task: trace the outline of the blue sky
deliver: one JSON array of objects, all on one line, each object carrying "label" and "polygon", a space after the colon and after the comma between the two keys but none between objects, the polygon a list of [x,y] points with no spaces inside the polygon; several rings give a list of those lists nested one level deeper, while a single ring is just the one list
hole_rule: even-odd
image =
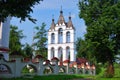
[{"label": "blue sky", "polygon": [[37,19],[37,20],[36,24],[33,23],[27,20],[24,22],[20,23],[20,20],[17,18],[12,18],[11,23],[11,25],[19,26],[17,27],[21,30],[23,30],[23,34],[27,37],[23,39],[22,42],[23,44],[26,43],[32,44],[32,39],[34,34],[33,33],[34,30],[32,29],[36,26],[41,26],[42,22],[45,22],[47,31],[50,27],[52,20],[52,15],[54,15],[55,23],[58,21],[58,18],[60,14],[61,7],[62,5],[63,14],[66,22],[68,21],[69,13],[71,13],[72,20],[73,24],[76,29],[76,34],[75,38],[77,39],[77,37],[81,37],[83,38],[86,31],[86,27],[83,20],[79,18],[78,14],[79,12],[78,5],[77,7],[78,1],[79,0],[42,0],[44,1],[39,4],[34,6],[33,11],[33,13],[31,13],[31,16],[36,19]]}]

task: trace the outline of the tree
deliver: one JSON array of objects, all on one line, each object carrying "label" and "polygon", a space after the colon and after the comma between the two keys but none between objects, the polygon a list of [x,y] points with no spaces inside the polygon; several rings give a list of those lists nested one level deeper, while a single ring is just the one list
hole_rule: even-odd
[{"label": "tree", "polygon": [[25,21],[25,20],[27,17],[30,21],[35,22],[36,20],[32,18],[31,19],[30,13],[34,11],[31,9],[35,6],[33,5],[40,3],[40,1],[44,1],[42,0],[25,0],[27,1],[21,0],[0,0],[0,23],[2,20],[3,22],[5,18],[9,16],[11,16],[12,18],[12,16],[16,17],[21,18],[21,20]]},{"label": "tree", "polygon": [[79,38],[77,38],[76,45],[77,57],[82,57],[86,58],[87,54],[85,53],[87,52],[85,42],[83,39]]},{"label": "tree", "polygon": [[46,24],[44,23],[42,23],[42,25],[40,27],[38,26],[35,27],[36,32],[37,31],[33,39],[35,40],[33,41],[35,41],[33,45],[35,48],[35,50],[36,54],[40,54],[45,57],[47,57],[47,50],[46,46],[47,38],[47,32],[45,28]]},{"label": "tree", "polygon": [[118,0],[81,0],[79,3],[80,15],[79,13],[80,18],[83,18],[87,27],[87,32],[85,36],[86,41],[88,42],[91,47],[93,47],[94,51],[93,55],[94,54],[98,62],[100,62],[104,63],[108,62],[108,66],[107,71],[108,76],[112,76],[114,75],[114,71],[113,62],[115,59],[115,55],[118,54],[119,54],[120,44],[120,19],[120,1]]},{"label": "tree", "polygon": [[95,56],[91,53],[93,53],[93,49],[91,47],[88,42],[85,42],[87,41],[81,38],[77,38],[76,45],[77,57],[80,57],[88,59],[89,61],[95,63]]},{"label": "tree", "polygon": [[25,37],[22,32],[22,30],[18,30],[18,27],[16,26],[12,26],[11,24],[10,29],[10,35],[9,42],[10,54],[18,54],[19,55],[20,54],[21,56],[22,52],[22,47],[23,45],[21,43],[21,39],[23,39]]},{"label": "tree", "polygon": [[23,49],[24,55],[28,57],[32,58],[33,54],[33,52],[32,54],[33,50],[32,47],[28,44],[26,43],[24,48]]}]

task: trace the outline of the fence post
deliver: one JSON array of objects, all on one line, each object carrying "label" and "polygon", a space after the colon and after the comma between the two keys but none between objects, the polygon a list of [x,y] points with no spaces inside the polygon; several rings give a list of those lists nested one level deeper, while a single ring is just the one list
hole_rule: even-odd
[{"label": "fence post", "polygon": [[15,64],[15,74],[14,72],[15,77],[21,77],[21,69],[22,71],[21,67],[22,69],[21,63],[22,65],[21,61],[21,58],[23,57],[16,55],[14,57],[16,61]]}]

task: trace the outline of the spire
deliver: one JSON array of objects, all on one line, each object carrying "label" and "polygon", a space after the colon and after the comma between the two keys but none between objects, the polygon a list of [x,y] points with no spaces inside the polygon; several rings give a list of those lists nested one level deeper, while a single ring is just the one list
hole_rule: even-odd
[{"label": "spire", "polygon": [[54,17],[54,15],[52,15],[53,19],[52,17],[52,21],[50,29],[55,29]]},{"label": "spire", "polygon": [[52,24],[54,21],[54,15],[52,15]]},{"label": "spire", "polygon": [[62,24],[66,22],[65,21],[63,16],[62,5],[61,8],[60,15],[58,20],[58,24]]},{"label": "spire", "polygon": [[71,12],[69,12],[69,20],[71,20]]},{"label": "spire", "polygon": [[68,29],[69,28],[72,27],[74,29],[71,18],[71,13],[69,13],[69,20],[67,24]]},{"label": "spire", "polygon": [[61,9],[60,14],[63,14],[62,7],[61,5]]}]

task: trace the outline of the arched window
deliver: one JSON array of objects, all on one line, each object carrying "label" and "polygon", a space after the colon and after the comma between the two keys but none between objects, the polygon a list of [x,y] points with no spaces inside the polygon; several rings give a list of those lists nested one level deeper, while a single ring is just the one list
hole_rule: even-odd
[{"label": "arched window", "polygon": [[58,32],[58,43],[63,43],[63,29],[61,27]]},{"label": "arched window", "polygon": [[55,57],[55,52],[54,48],[51,48],[51,52],[52,58]]},{"label": "arched window", "polygon": [[70,34],[69,30],[66,34],[66,42],[69,43],[70,41]]},{"label": "arched window", "polygon": [[58,49],[58,53],[60,61],[62,61],[63,57],[63,49],[61,47]]},{"label": "arched window", "polygon": [[71,60],[70,59],[70,47],[66,47],[66,51],[67,59]]},{"label": "arched window", "polygon": [[55,42],[55,34],[53,32],[51,35],[51,43],[54,44]]}]

